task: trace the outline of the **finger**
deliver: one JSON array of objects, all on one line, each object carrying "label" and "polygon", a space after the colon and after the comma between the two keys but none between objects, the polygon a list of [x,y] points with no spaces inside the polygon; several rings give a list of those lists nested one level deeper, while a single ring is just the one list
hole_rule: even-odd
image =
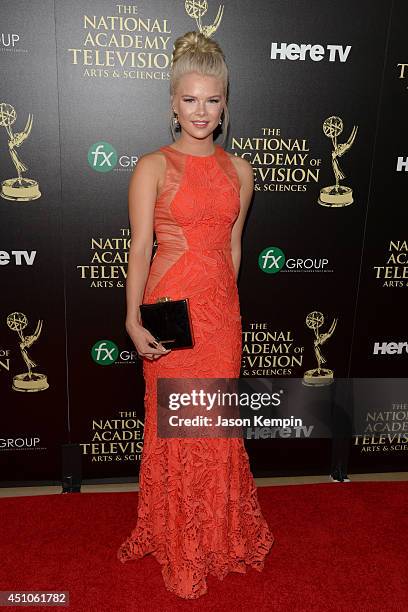
[{"label": "finger", "polygon": [[158,349],[162,351],[167,351],[171,350],[166,347],[158,340],[154,336],[150,336],[150,338],[148,342],[148,345],[154,348]]},{"label": "finger", "polygon": [[160,344],[159,343],[157,348],[154,348],[150,346],[147,350],[148,350],[150,354],[160,355],[163,354],[167,353],[172,349],[167,349],[163,346]]},{"label": "finger", "polygon": [[153,338],[152,340],[148,342],[149,347],[153,348],[162,352],[167,352],[172,349],[168,349],[160,343],[160,342]]}]

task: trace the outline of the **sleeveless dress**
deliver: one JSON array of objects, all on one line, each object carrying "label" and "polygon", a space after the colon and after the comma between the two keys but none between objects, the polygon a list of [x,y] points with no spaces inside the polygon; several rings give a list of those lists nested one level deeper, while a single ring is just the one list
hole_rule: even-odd
[{"label": "sleeveless dress", "polygon": [[274,538],[261,512],[245,446],[242,438],[196,439],[157,438],[156,378],[239,378],[242,346],[242,332],[239,299],[231,252],[231,229],[240,211],[239,178],[232,161],[220,145],[215,145],[215,152],[207,157],[185,154],[168,145],[160,148],[166,159],[166,172],[164,184],[155,206],[154,225],[158,246],[152,261],[143,299],[143,303],[154,303],[158,297],[169,296],[173,299],[189,298],[195,345],[190,349],[175,350],[153,361],[143,360],[143,372],[145,383],[145,432],[139,479],[140,486],[136,526],[117,552],[118,559],[123,563],[151,553],[160,564],[166,588],[181,597],[192,599],[207,593],[206,576],[209,572],[222,580],[229,571],[245,573],[247,564],[260,572],[264,566],[264,559],[273,544]]}]

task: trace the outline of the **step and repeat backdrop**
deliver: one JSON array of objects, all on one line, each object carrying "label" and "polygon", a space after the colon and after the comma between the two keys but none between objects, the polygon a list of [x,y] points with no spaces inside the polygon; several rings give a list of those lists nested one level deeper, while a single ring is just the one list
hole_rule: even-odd
[{"label": "step and repeat backdrop", "polygon": [[[406,197],[408,162],[406,115],[408,72],[405,25],[408,18],[406,2],[379,0],[242,1],[144,0],[131,5],[102,0],[3,0],[0,9],[0,58],[2,69],[0,111],[0,266],[1,290],[0,313],[0,483],[60,480],[62,444],[80,444],[84,479],[137,477],[143,446],[144,421],[142,364],[125,330],[125,285],[130,237],[127,195],[129,178],[140,156],[172,141],[169,128],[169,75],[174,39],[193,29],[215,38],[224,49],[230,72],[230,129],[224,148],[252,163],[256,189],[244,232],[239,287],[243,327],[242,378],[300,383],[299,400],[310,406],[311,427],[260,427],[246,431],[246,443],[254,475],[326,474],[338,460],[350,473],[406,470],[408,453],[407,327],[408,283],[408,219]],[[312,435],[316,423],[327,423],[333,435]],[[358,427],[350,426],[355,414]]]}]

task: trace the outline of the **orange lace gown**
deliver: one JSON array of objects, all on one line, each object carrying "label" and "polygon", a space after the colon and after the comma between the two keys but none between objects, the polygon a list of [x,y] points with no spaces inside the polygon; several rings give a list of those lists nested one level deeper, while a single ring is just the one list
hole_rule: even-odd
[{"label": "orange lace gown", "polygon": [[247,564],[261,571],[274,538],[262,514],[243,438],[200,438],[173,439],[157,437],[156,382],[158,377],[171,378],[238,378],[240,373],[242,334],[239,299],[231,253],[231,231],[240,209],[239,179],[232,161],[220,145],[215,145],[215,152],[208,156],[196,156],[183,153],[168,145],[159,148],[166,158],[166,173],[164,186],[156,202],[154,224],[158,247],[152,262],[143,301],[150,304],[163,295],[175,299],[188,297],[196,346],[190,349],[175,350],[154,361],[143,360],[143,371],[145,382],[145,432],[139,479],[140,486],[136,526],[116,553],[121,562],[138,559],[151,552],[160,564],[166,589],[183,598],[197,598],[207,592],[206,577],[209,572],[222,580],[231,571],[245,573]]}]

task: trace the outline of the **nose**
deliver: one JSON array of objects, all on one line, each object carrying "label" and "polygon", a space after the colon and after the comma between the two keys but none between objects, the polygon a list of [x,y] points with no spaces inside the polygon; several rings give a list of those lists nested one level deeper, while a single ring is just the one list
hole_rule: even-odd
[{"label": "nose", "polygon": [[205,114],[205,102],[203,101],[198,103],[197,114],[201,116],[204,114]]}]

